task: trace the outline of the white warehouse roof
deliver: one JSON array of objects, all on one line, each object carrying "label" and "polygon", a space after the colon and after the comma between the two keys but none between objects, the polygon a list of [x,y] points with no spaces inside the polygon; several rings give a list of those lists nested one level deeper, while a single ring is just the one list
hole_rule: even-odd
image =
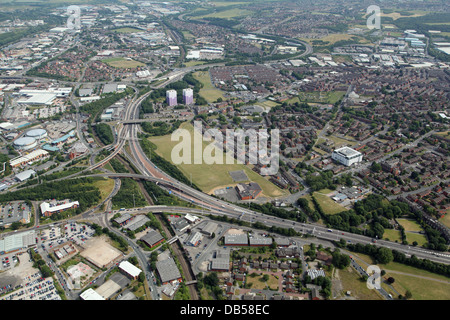
[{"label": "white warehouse roof", "polygon": [[119,265],[118,267],[129,275],[133,277],[137,277],[142,272],[141,269],[138,268],[129,262],[127,261],[122,261]]}]

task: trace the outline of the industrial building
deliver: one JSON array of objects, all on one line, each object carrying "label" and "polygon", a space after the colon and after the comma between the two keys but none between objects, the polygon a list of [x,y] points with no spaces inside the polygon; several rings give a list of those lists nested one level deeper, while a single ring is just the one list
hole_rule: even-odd
[{"label": "industrial building", "polygon": [[26,170],[19,173],[15,176],[15,178],[18,182],[22,182],[29,179],[30,178],[35,175],[36,175],[36,173],[35,171],[30,169],[31,170]]},{"label": "industrial building", "polygon": [[138,268],[129,262],[127,261],[122,261],[118,266],[119,270],[128,277],[132,279],[137,279],[142,270]]},{"label": "industrial building", "polygon": [[211,237],[212,235],[216,230],[218,226],[216,223],[212,222],[208,222],[201,230],[202,233]]},{"label": "industrial building", "polygon": [[256,199],[262,191],[262,190],[258,183],[253,182],[249,182],[251,183],[245,184],[241,183],[237,184],[235,188],[241,200],[247,200]]},{"label": "industrial building", "polygon": [[362,154],[359,152],[351,148],[348,147],[344,147],[339,149],[334,150],[331,156],[332,159],[346,166],[350,166],[355,163],[358,163],[362,161]]},{"label": "industrial building", "polygon": [[83,300],[105,300],[105,298],[99,294],[94,290],[91,288],[88,289],[80,294],[80,298]]},{"label": "industrial building", "polygon": [[24,231],[26,232],[17,233],[5,237],[0,240],[0,254],[3,254],[13,252],[24,249],[26,249],[31,246],[36,245],[36,235],[35,231]]},{"label": "industrial building", "polygon": [[141,238],[139,239],[142,241],[151,248],[156,246],[163,242],[164,241],[164,237],[161,235],[159,231],[151,229],[148,233]]},{"label": "industrial building", "polygon": [[227,246],[247,246],[248,244],[248,239],[247,234],[226,234],[224,238],[224,244]]},{"label": "industrial building", "polygon": [[156,267],[162,283],[163,285],[173,281],[177,281],[180,282],[182,281],[182,277],[178,268],[173,258],[169,257],[169,258],[162,261],[160,261],[156,262]]},{"label": "industrial building", "polygon": [[40,149],[33,151],[26,155],[10,160],[10,164],[12,168],[16,168],[24,165],[29,164],[35,161],[43,159],[49,156],[49,154],[47,151]]},{"label": "industrial building", "polygon": [[199,245],[200,244],[203,237],[200,232],[194,232],[196,233],[191,233],[187,239],[186,238],[185,244],[188,245],[195,247]]}]

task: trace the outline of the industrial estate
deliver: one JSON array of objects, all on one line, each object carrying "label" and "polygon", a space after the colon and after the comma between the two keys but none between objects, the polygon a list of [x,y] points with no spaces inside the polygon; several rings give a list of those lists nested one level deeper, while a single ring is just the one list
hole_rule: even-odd
[{"label": "industrial estate", "polygon": [[[0,300],[217,300],[230,301],[327,300],[450,300],[450,3],[437,1],[396,1],[369,3],[355,0],[333,1],[249,0],[237,1],[55,0],[28,2],[11,0],[0,4],[0,260]],[[373,4],[380,12],[367,9]]]}]

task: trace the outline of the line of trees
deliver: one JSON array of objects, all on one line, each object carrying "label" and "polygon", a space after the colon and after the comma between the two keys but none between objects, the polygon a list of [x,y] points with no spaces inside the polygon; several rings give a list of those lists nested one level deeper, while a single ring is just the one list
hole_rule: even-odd
[{"label": "line of trees", "polygon": [[94,128],[97,135],[101,141],[104,145],[108,145],[114,142],[114,138],[112,129],[108,124],[104,123],[97,123]]}]

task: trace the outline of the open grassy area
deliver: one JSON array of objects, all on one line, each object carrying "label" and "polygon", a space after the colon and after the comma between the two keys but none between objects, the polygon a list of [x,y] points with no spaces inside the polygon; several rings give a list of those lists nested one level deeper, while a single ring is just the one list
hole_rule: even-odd
[{"label": "open grassy area", "polygon": [[99,188],[101,195],[101,201],[102,201],[111,193],[114,188],[114,181],[113,179],[103,178],[105,179],[100,178],[93,183],[95,187]]},{"label": "open grassy area", "polygon": [[312,193],[326,214],[330,214],[330,215],[345,211],[347,210],[346,208],[337,203],[328,196],[327,197],[326,192],[322,192],[322,190]]},{"label": "open grassy area", "polygon": [[358,300],[383,300],[376,290],[372,290],[368,289],[365,281],[362,281],[358,273],[351,267],[346,268],[338,271],[340,280],[342,285],[343,293],[350,291],[350,295]]},{"label": "open grassy area", "polygon": [[[231,171],[244,170],[250,181],[256,182],[261,186],[263,195],[270,197],[277,197],[287,195],[288,191],[282,190],[263,177],[251,170],[251,167],[243,164],[239,164],[233,159],[234,164],[226,164],[226,155],[219,151],[219,154],[223,160],[223,164],[208,164],[204,163],[198,164],[194,164],[193,157],[193,151],[191,157],[191,164],[186,164],[182,163],[177,166],[189,180],[192,176],[192,181],[203,191],[207,193],[212,193],[214,189],[231,185],[235,185],[231,177],[228,172]],[[156,152],[165,159],[172,162],[172,149],[181,142],[177,141],[171,141],[171,135],[165,136],[152,137],[148,139],[157,146]],[[193,125],[185,121],[179,128],[189,130],[193,138]],[[208,145],[212,142],[203,142],[203,151]]]},{"label": "open grassy area", "polygon": [[418,232],[424,231],[422,227],[415,221],[411,219],[397,219],[398,223],[402,225],[405,229],[406,236],[408,243],[412,244],[415,240],[417,242],[419,246],[422,246],[427,243],[427,239],[425,235],[423,234],[419,234]]},{"label": "open grassy area", "polygon": [[391,241],[396,241],[401,242],[401,235],[400,231],[393,229],[385,229],[383,236],[384,239],[388,239]]},{"label": "open grassy area", "polygon": [[251,15],[253,11],[245,10],[246,9],[232,8],[234,9],[225,10],[208,14],[197,18],[206,18],[211,17],[215,18],[228,19],[238,17]]},{"label": "open grassy area", "polygon": [[144,31],[136,28],[126,27],[122,27],[124,28],[119,28],[114,30],[114,32],[121,33],[133,33],[142,32]]},{"label": "open grassy area", "polygon": [[278,281],[273,275],[269,275],[268,274],[269,278],[267,281],[263,281],[263,274],[253,277],[247,275],[246,280],[248,284],[252,283],[251,289],[265,289],[267,285],[270,289],[278,289]]},{"label": "open grassy area", "polygon": [[203,88],[201,89],[199,93],[206,101],[210,103],[215,101],[219,98],[225,99],[224,98],[222,91],[214,87],[214,86],[211,81],[210,75],[208,71],[199,71],[194,73],[193,72],[193,76],[199,81],[203,84]]},{"label": "open grassy area", "polygon": [[[446,300],[450,299],[450,279],[442,275],[435,274],[431,272],[395,262],[391,262],[387,264],[378,264],[381,270],[385,270],[386,274],[382,277],[385,279],[392,277],[396,280],[392,286],[399,294],[405,296],[406,290],[410,290],[412,294],[412,299],[419,300]],[[366,262],[367,266],[357,260],[360,265],[365,268],[370,264],[374,263],[371,257],[367,255],[359,253],[352,253],[352,256],[356,257]],[[383,282],[382,287],[392,294],[395,299],[398,295],[386,285]]]},{"label": "open grassy area", "polygon": [[103,62],[113,67],[118,68],[134,68],[142,66],[145,66],[145,64],[141,62],[130,59],[130,60],[123,58],[119,57],[117,58],[111,58],[102,60],[102,62]]},{"label": "open grassy area", "polygon": [[443,218],[439,219],[440,222],[445,225],[445,226],[450,228],[450,209],[448,209],[446,214]]}]

